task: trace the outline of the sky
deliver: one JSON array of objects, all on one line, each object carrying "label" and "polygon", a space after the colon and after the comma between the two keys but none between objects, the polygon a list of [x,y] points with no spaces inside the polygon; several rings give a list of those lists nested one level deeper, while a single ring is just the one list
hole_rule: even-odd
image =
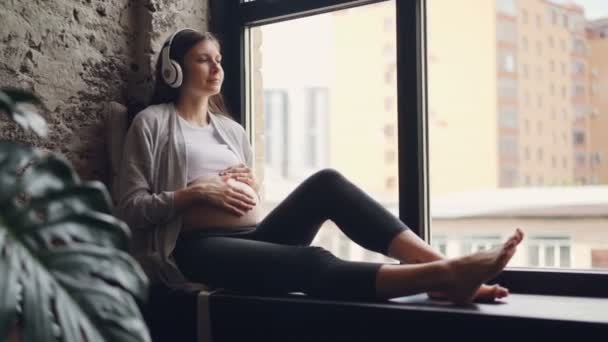
[{"label": "sky", "polygon": [[585,14],[586,18],[591,20],[603,17],[608,17],[608,0],[551,0],[552,2],[564,4],[565,3],[569,3],[573,2],[585,8]]}]

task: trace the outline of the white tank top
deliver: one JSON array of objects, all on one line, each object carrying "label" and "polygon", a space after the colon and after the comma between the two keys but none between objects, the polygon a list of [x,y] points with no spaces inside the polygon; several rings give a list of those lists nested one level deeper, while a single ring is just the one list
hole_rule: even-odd
[{"label": "white tank top", "polygon": [[229,148],[227,144],[223,143],[219,135],[211,123],[203,127],[194,125],[190,123],[178,115],[184,137],[186,149],[187,169],[187,183],[189,184],[194,180],[207,178],[219,174],[219,172],[229,167],[241,163],[237,155]]}]

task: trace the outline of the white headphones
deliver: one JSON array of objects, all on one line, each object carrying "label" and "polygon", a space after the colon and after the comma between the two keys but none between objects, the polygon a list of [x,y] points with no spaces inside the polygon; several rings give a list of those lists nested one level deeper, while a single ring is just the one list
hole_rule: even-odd
[{"label": "white headphones", "polygon": [[173,88],[177,88],[181,86],[183,79],[183,73],[181,68],[178,62],[170,58],[170,50],[172,42],[175,36],[180,32],[188,30],[197,32],[195,29],[189,28],[184,28],[179,30],[178,30],[171,35],[164,44],[161,52],[162,64],[161,69],[162,67],[161,73],[162,77],[166,84]]}]

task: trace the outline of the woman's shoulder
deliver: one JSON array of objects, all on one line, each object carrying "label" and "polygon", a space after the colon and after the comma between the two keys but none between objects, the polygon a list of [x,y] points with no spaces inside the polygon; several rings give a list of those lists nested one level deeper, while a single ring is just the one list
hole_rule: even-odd
[{"label": "woman's shoulder", "polygon": [[145,108],[136,114],[133,120],[133,125],[142,126],[140,125],[147,126],[152,125],[160,120],[168,120],[171,108],[171,103],[164,103],[160,104],[149,105]]}]

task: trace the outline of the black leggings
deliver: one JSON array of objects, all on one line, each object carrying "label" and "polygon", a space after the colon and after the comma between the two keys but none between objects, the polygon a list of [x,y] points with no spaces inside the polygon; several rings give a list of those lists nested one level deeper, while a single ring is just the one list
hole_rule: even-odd
[{"label": "black leggings", "polygon": [[390,243],[395,236],[408,228],[405,224],[335,170],[325,168],[306,179],[256,226],[242,228],[208,229],[180,234],[174,254],[178,267],[190,279],[215,287],[253,293],[278,294],[292,292],[301,292],[320,298],[347,299],[376,299],[375,279],[381,264],[377,263],[347,261],[338,258],[323,248],[310,245],[322,224],[329,218],[352,240],[365,248],[386,255]]}]

